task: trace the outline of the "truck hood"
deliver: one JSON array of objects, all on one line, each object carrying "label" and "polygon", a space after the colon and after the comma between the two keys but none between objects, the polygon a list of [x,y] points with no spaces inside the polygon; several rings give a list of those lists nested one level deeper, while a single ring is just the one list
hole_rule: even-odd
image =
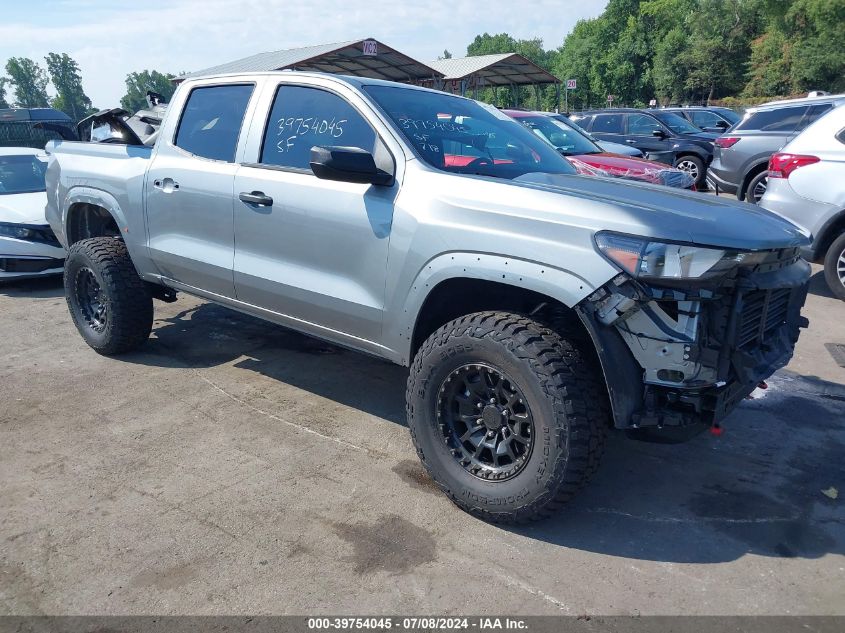
[{"label": "truck hood", "polygon": [[34,192],[30,193],[10,194],[0,195],[0,222],[39,225],[47,224],[45,217],[45,209],[47,198],[45,192]]},{"label": "truck hood", "polygon": [[788,221],[758,206],[723,199],[709,195],[643,183],[603,178],[537,173],[524,175],[512,181],[512,185],[584,198],[586,203],[601,204],[602,209],[596,209],[596,229],[620,230],[627,227],[645,237],[744,250],[762,250],[802,246],[809,243],[809,239],[799,228]]}]

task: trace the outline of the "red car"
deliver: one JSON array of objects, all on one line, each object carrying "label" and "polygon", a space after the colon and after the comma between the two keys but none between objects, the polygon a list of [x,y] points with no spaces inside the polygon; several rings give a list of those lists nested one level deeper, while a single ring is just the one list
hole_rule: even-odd
[{"label": "red car", "polygon": [[604,152],[600,147],[573,126],[569,126],[565,122],[545,115],[527,111],[515,110],[503,110],[503,112],[534,132],[538,136],[552,145],[571,162],[579,173],[587,175],[598,175],[624,178],[675,187],[696,190],[693,178],[683,171],[657,162]]}]

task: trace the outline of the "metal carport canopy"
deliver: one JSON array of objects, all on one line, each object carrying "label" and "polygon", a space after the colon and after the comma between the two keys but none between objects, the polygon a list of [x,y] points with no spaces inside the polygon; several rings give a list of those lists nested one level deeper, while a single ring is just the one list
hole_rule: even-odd
[{"label": "metal carport canopy", "polygon": [[173,79],[177,83],[186,78],[227,73],[246,72],[259,72],[275,70],[294,70],[323,72],[350,75],[418,84],[424,81],[430,82],[442,79],[443,74],[429,65],[414,59],[374,39],[360,39],[335,43],[261,53],[180,76]]},{"label": "metal carport canopy", "polygon": [[428,62],[430,66],[442,73],[446,82],[467,82],[471,87],[556,84],[560,83],[559,79],[522,55],[514,53],[505,53],[445,59]]}]

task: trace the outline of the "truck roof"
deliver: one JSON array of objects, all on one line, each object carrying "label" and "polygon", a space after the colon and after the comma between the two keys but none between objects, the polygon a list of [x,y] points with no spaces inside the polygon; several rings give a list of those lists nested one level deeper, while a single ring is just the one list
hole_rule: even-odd
[{"label": "truck roof", "polygon": [[[391,87],[400,87],[413,90],[432,92],[443,95],[441,91],[409,84],[380,79],[330,73],[307,71],[280,70],[273,71],[226,73],[195,76],[185,79],[183,83],[193,83],[210,79],[218,79],[235,82],[261,77],[309,77],[327,79],[351,85],[360,88],[364,86],[377,85]],[[459,95],[452,95],[458,97]]]}]

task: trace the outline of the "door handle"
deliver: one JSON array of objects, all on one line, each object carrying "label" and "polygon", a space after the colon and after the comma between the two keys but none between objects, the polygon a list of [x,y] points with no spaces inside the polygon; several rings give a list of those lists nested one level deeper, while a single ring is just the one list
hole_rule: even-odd
[{"label": "door handle", "polygon": [[626,143],[632,144],[637,142],[635,141],[637,140],[632,139],[626,139]]},{"label": "door handle", "polygon": [[253,205],[262,206],[273,206],[273,201],[272,197],[266,195],[260,191],[254,191],[252,192],[242,192],[239,194],[239,198],[242,202]]},{"label": "door handle", "polygon": [[153,182],[154,188],[161,189],[166,192],[170,192],[179,189],[179,183],[168,177],[168,178],[154,180]]}]

